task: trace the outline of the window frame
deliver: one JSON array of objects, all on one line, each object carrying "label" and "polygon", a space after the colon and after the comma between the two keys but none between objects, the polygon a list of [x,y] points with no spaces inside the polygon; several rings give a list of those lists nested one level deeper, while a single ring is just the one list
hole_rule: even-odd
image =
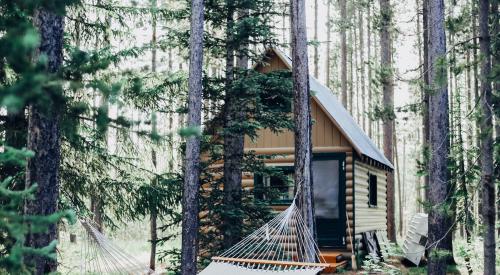
[{"label": "window frame", "polygon": [[[254,184],[255,188],[259,188],[260,189],[258,193],[254,191],[255,196],[259,199],[267,199],[264,197],[267,190],[265,189],[269,187],[264,186],[264,176],[261,174],[255,174],[254,177]],[[272,205],[289,205],[293,202],[293,198],[289,198],[291,199],[279,199],[269,200],[269,204]],[[293,165],[289,166],[283,165],[285,166],[277,166],[274,168],[281,170],[284,174],[288,174],[289,173],[294,174],[295,172],[295,168]]]},{"label": "window frame", "polygon": [[[378,208],[378,177],[376,174],[369,172],[368,173],[368,204],[369,208]],[[373,187],[372,184],[376,185],[374,186],[375,191],[373,194],[372,191]],[[373,178],[375,180],[374,183],[372,182]],[[374,204],[373,202],[372,198],[373,200],[374,198]]]}]

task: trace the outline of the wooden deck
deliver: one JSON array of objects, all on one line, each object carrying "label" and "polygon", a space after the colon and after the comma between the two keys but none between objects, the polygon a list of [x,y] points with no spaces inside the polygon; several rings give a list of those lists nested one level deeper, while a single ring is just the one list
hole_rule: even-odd
[{"label": "wooden deck", "polygon": [[336,273],[339,268],[347,267],[348,263],[347,259],[350,257],[350,253],[346,251],[328,250],[322,250],[321,254],[325,260],[329,265],[321,274],[331,274]]}]

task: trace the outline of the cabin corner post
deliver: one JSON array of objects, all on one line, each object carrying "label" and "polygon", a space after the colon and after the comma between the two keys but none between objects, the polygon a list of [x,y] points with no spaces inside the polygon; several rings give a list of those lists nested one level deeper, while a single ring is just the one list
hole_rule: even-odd
[{"label": "cabin corner post", "polygon": [[353,180],[352,189],[353,198],[352,205],[352,210],[353,208],[352,215],[353,224],[352,231],[352,238],[351,236],[353,246],[352,251],[356,254],[357,254],[357,250],[355,246],[356,227],[355,218],[356,213],[355,209],[356,207],[355,203],[356,199],[355,197],[356,195],[355,184],[356,186],[355,173],[355,163],[356,161],[354,155],[355,157],[355,152],[354,150],[351,152],[352,156],[352,167],[353,165],[352,176]]}]

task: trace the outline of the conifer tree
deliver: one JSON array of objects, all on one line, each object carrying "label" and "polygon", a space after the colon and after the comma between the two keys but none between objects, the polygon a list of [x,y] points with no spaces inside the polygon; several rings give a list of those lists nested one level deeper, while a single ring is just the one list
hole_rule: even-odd
[{"label": "conifer tree", "polygon": [[495,231],[495,187],[493,177],[493,126],[492,122],[493,114],[491,110],[492,103],[491,72],[491,41],[489,24],[490,4],[490,0],[481,0],[479,3],[479,12],[480,50],[482,55],[481,68],[481,145],[480,149],[481,157],[481,194],[482,206],[481,213],[485,227],[484,232],[484,274],[494,274],[496,269],[496,254]]},{"label": "conifer tree", "polygon": [[[28,149],[34,152],[34,157],[28,160],[26,175],[26,184],[28,188],[36,183],[39,187],[36,193],[36,201],[27,201],[26,214],[31,215],[50,215],[56,213],[59,193],[60,136],[60,114],[58,110],[61,106],[61,87],[48,85],[42,88],[47,98],[43,104],[39,102],[29,105],[28,142]],[[40,45],[35,59],[40,61],[46,58],[46,64],[41,65],[46,67],[49,78],[58,74],[62,65],[63,55],[64,16],[60,13],[64,11],[42,6],[35,10],[33,21],[40,34]],[[30,234],[27,238],[27,243],[30,247],[39,248],[47,246],[57,238],[57,229],[55,224],[49,226],[48,233],[40,233]],[[25,259],[34,266],[36,275],[57,271],[57,264],[56,260],[34,255]]]},{"label": "conifer tree", "polygon": [[[195,275],[197,270],[198,242],[198,229],[199,223],[198,218],[199,200],[198,202],[200,167],[200,138],[197,132],[194,135],[187,138],[185,161],[184,183],[182,205],[183,218],[182,225],[182,256],[181,260],[182,274],[189,275]],[[193,0],[191,4],[190,53],[189,78],[188,119],[187,126],[194,128],[195,132],[200,131],[201,121],[202,87],[203,44],[204,18],[204,5],[203,0]]]},{"label": "conifer tree", "polygon": [[429,274],[445,274],[447,264],[452,255],[446,239],[451,239],[452,223],[447,208],[449,207],[450,177],[447,167],[450,152],[449,147],[449,123],[446,57],[446,42],[444,20],[444,2],[440,0],[429,0],[427,21],[428,31],[428,37],[426,41],[428,45],[429,79],[430,90],[429,103],[429,145],[430,149],[429,172],[429,186],[427,192],[427,196],[429,203],[429,230],[428,234],[429,240],[429,261],[428,270]]},{"label": "conifer tree", "polygon": [[[309,74],[307,52],[307,38],[306,25],[305,0],[292,0],[291,6],[292,32],[292,49],[294,100],[294,116],[295,130],[294,134],[295,140],[295,159],[294,163],[295,171],[294,178],[296,186],[296,192],[300,192],[299,201],[305,223],[311,233],[311,236],[315,236],[313,193],[313,186],[311,169],[312,155],[311,126],[312,126],[311,115],[311,105],[309,81]],[[309,258],[313,255],[307,255]]]}]

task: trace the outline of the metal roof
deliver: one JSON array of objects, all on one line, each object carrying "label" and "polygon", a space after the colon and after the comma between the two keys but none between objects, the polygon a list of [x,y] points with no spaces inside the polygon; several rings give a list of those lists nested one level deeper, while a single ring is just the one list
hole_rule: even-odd
[{"label": "metal roof", "polygon": [[[392,164],[377,147],[373,142],[357,124],[353,118],[340,102],[330,89],[319,82],[318,80],[311,76],[309,76],[309,83],[311,92],[315,100],[330,118],[330,119],[339,129],[349,141],[358,154],[366,156],[392,169],[394,169]],[[281,50],[273,48],[274,53],[285,63],[290,70],[292,69],[292,60]]]}]

